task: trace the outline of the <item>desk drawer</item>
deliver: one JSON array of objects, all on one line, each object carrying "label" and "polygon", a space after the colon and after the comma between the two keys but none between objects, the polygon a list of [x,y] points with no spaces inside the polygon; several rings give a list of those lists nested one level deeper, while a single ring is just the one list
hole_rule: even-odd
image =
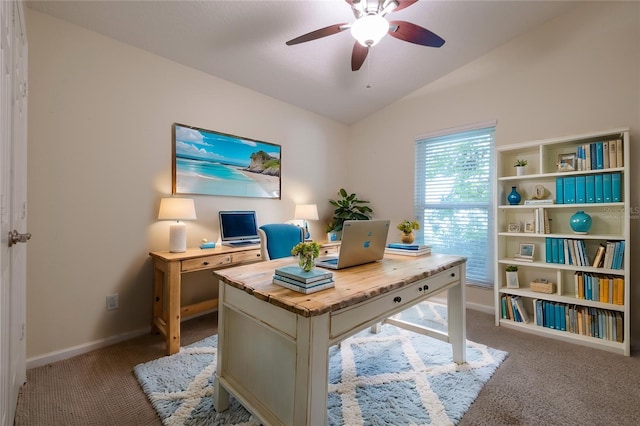
[{"label": "desk drawer", "polygon": [[244,263],[249,263],[258,261],[262,260],[260,249],[253,249],[255,250],[250,250],[239,252],[233,253],[231,254],[232,258],[232,262],[235,264]]},{"label": "desk drawer", "polygon": [[220,267],[231,264],[232,259],[230,254],[221,254],[217,255],[214,255],[192,259],[182,261],[181,266],[181,272],[189,272],[193,271],[211,269]]},{"label": "desk drawer", "polygon": [[334,246],[329,246],[327,247],[321,246],[320,250],[320,254],[321,256],[326,255],[337,255],[339,252],[339,245],[332,245]]},{"label": "desk drawer", "polygon": [[374,323],[406,309],[416,303],[418,299],[422,299],[451,283],[458,281],[460,277],[459,267],[454,267],[400,289],[373,298],[369,301],[338,311],[331,316],[330,334],[332,339],[359,329],[368,324]]}]

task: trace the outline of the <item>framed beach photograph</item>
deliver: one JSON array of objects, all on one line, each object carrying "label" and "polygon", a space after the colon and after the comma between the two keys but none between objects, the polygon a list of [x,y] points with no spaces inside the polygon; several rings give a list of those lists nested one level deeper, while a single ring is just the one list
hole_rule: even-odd
[{"label": "framed beach photograph", "polygon": [[172,194],[191,194],[281,199],[281,146],[276,144],[199,128],[174,122],[172,126]]},{"label": "framed beach photograph", "polygon": [[519,247],[519,251],[517,255],[514,257],[520,260],[533,261],[534,258],[535,246],[534,244],[526,243],[520,243]]}]

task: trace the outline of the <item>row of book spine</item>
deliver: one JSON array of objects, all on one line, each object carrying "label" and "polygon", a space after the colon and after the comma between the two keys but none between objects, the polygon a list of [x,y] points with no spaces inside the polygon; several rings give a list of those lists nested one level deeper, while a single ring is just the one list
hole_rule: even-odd
[{"label": "row of book spine", "polygon": [[623,143],[621,139],[612,139],[614,140],[603,141],[585,144],[578,146],[576,150],[576,169],[579,171],[598,170],[611,168],[624,167]]},{"label": "row of book spine", "polygon": [[623,268],[624,261],[625,241],[607,241],[606,244],[599,244],[598,248],[593,257],[593,262],[589,260],[584,240],[580,239],[554,238],[548,237],[545,240],[545,259],[546,263],[551,263],[582,266],[591,266],[596,268],[613,269],[619,270]]},{"label": "row of book spine", "polygon": [[575,293],[576,297],[580,299],[597,301],[619,305],[624,305],[624,293],[625,282],[623,276],[615,276],[604,274],[577,272],[574,275]]},{"label": "row of book spine", "polygon": [[535,325],[586,336],[618,342],[622,343],[624,339],[624,317],[622,312],[592,307],[555,302],[537,299],[533,299],[534,313],[534,323]]},{"label": "row of book spine", "polygon": [[[533,309],[533,324],[537,326],[603,339],[614,341],[622,343],[624,339],[624,324],[622,312],[592,307],[582,306],[538,299],[532,299]],[[501,299],[501,318],[526,323],[532,322],[524,306],[524,299],[520,296],[502,294]]]},{"label": "row of book spine", "polygon": [[574,204],[605,203],[622,202],[621,181],[621,173],[616,172],[614,173],[605,173],[593,175],[556,177],[556,204]]}]

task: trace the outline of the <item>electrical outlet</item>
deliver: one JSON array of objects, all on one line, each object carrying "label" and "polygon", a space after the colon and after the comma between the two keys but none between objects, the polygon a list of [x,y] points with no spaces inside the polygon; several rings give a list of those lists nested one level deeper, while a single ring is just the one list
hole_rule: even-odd
[{"label": "electrical outlet", "polygon": [[113,294],[106,297],[106,306],[107,310],[114,310],[119,308],[119,305],[118,294]]}]

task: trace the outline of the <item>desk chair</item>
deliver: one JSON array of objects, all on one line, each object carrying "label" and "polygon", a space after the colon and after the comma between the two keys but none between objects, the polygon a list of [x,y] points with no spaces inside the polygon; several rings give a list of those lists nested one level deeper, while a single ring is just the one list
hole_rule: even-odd
[{"label": "desk chair", "polygon": [[266,261],[291,256],[291,249],[297,244],[304,241],[304,229],[296,225],[280,223],[268,224],[260,226],[258,230],[260,238],[261,250],[262,259]]}]

